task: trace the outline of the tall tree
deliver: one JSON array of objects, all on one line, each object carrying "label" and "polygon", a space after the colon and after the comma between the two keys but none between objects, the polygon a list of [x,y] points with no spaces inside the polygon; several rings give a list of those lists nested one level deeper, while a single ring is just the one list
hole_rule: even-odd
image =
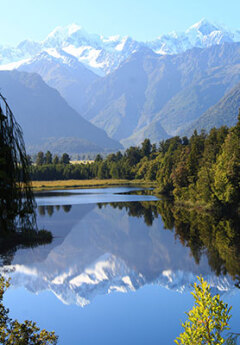
[{"label": "tall tree", "polygon": [[48,164],[52,164],[52,155],[50,151],[47,151],[45,155],[45,163]]},{"label": "tall tree", "polygon": [[63,164],[69,164],[70,162],[70,158],[68,154],[67,153],[63,153],[62,158],[61,156],[61,161],[59,161]]},{"label": "tall tree", "polygon": [[54,165],[59,164],[59,157],[56,155],[55,155],[52,162]]},{"label": "tall tree", "polygon": [[36,165],[39,166],[44,164],[45,162],[45,157],[43,152],[41,151],[39,152],[38,152],[36,161]]},{"label": "tall tree", "polygon": [[142,144],[141,151],[143,157],[145,156],[149,156],[151,152],[152,148],[152,146],[150,140],[146,138],[143,142]]}]

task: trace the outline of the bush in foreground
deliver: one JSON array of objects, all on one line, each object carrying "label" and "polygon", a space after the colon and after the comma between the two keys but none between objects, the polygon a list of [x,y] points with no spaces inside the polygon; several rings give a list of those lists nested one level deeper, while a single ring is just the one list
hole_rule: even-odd
[{"label": "bush in foreground", "polygon": [[230,329],[229,325],[229,321],[231,317],[230,312],[231,308],[221,300],[219,295],[211,296],[210,287],[203,279],[198,277],[199,281],[199,284],[194,283],[194,291],[192,294],[195,300],[195,304],[192,310],[187,313],[188,319],[183,325],[184,331],[175,341],[176,344],[181,345],[219,345],[224,344],[228,345],[236,343],[237,337],[232,334],[226,339],[223,336],[223,332]]}]

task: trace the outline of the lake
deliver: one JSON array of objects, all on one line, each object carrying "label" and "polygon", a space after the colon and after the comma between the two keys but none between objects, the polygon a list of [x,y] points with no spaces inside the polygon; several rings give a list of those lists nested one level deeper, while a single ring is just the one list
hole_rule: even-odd
[{"label": "lake", "polygon": [[220,293],[225,301],[233,306],[231,324],[233,331],[240,332],[240,291],[236,286],[239,267],[238,254],[239,243],[228,243],[226,239],[235,236],[234,220],[223,219],[219,220],[206,218],[202,215],[187,214],[173,208],[168,201],[159,200],[154,196],[142,193],[140,188],[119,187],[112,188],[73,190],[38,193],[36,197],[38,208],[38,226],[52,231],[54,238],[51,244],[34,248],[20,249],[9,255],[1,269],[2,274],[11,277],[11,286],[5,295],[4,302],[10,310],[10,316],[21,321],[28,319],[36,321],[40,327],[50,331],[54,329],[59,336],[59,345],[128,345],[133,344],[170,345],[182,330],[180,323],[185,320],[185,312],[193,306],[193,298],[190,293],[197,276],[202,275],[211,285],[213,293]]}]

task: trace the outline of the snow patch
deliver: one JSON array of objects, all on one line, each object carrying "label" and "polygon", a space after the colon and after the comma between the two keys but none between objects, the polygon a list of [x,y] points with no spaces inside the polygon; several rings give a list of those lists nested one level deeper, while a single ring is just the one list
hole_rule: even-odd
[{"label": "snow patch", "polygon": [[0,70],[12,70],[17,69],[22,65],[29,62],[31,60],[29,57],[28,59],[24,59],[17,62],[15,62],[3,65],[0,65]]}]

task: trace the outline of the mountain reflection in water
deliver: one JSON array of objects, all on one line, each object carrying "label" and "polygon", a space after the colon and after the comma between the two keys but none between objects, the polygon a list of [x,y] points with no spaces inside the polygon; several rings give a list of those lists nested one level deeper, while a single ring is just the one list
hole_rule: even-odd
[{"label": "mountain reflection in water", "polygon": [[[240,274],[240,254],[239,219],[216,216],[175,207],[167,200],[156,201],[121,202],[73,205],[38,205],[38,219],[39,225],[51,231],[54,236],[53,242],[46,246],[28,249],[19,249],[14,257],[13,252],[8,259],[2,254],[5,264],[1,269],[3,273],[10,272],[12,286],[24,286],[29,290],[36,293],[45,290],[50,290],[61,300],[65,303],[83,306],[89,303],[97,294],[105,294],[115,291],[128,292],[150,283],[159,284],[175,290],[182,291],[195,281],[197,275],[202,274],[216,289],[225,291],[233,288],[238,282]],[[132,196],[125,195],[125,200],[131,200]],[[43,200],[51,196],[42,194]],[[141,196],[143,201],[146,196]]]},{"label": "mountain reflection in water", "polygon": [[8,265],[4,265],[1,269],[3,273],[11,276],[11,284],[15,287],[24,286],[29,290],[35,293],[46,290],[52,291],[63,303],[84,306],[93,300],[95,296],[116,291],[122,292],[133,291],[149,283],[158,284],[174,290],[182,291],[187,288],[196,280],[196,276],[202,274],[218,291],[228,291],[233,289],[240,276],[240,256],[239,219],[216,216],[174,207],[168,200],[144,201],[130,202],[132,196],[125,196],[125,202],[72,205],[38,205],[38,220],[39,226],[44,227],[52,232],[54,236],[53,242],[48,245],[31,249],[19,249]]}]

